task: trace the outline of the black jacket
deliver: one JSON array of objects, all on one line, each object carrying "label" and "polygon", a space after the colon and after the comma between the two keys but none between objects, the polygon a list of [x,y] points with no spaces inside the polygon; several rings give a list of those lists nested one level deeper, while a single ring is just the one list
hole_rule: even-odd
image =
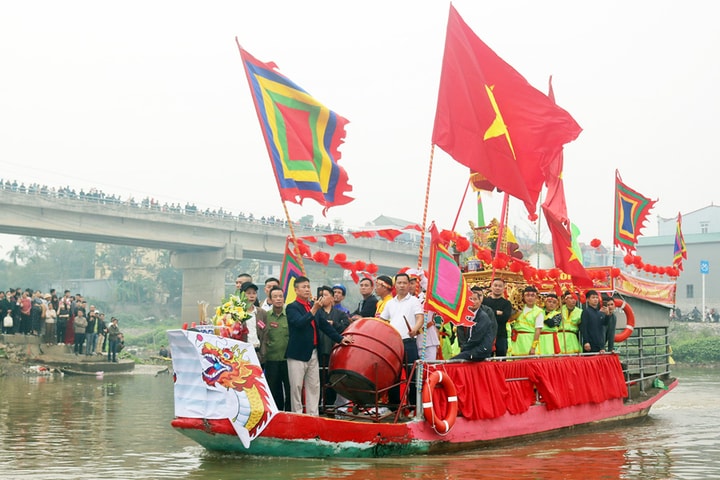
[{"label": "black jacket", "polygon": [[497,322],[489,317],[483,308],[479,308],[475,315],[475,324],[471,329],[470,337],[462,348],[461,352],[452,359],[474,360],[474,361],[486,359],[492,356],[492,350],[497,331]]}]

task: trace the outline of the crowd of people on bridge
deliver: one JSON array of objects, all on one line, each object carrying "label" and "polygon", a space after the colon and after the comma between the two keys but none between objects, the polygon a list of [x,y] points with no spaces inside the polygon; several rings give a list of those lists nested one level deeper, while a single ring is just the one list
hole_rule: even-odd
[{"label": "crowd of people on bridge", "polygon": [[118,318],[112,317],[107,323],[105,314],[86,302],[81,294],[71,295],[70,290],[65,290],[62,297],[58,297],[55,288],[46,293],[28,288],[13,288],[0,292],[0,318],[2,318],[2,334],[7,335],[21,334],[41,337],[43,343],[50,345],[71,345],[74,355],[107,355],[108,362],[118,362],[117,355],[124,341],[124,337],[118,325]]},{"label": "crowd of people on bridge", "polygon": [[[222,208],[212,209],[208,208],[202,209],[197,207],[195,203],[186,202],[186,204],[162,202],[147,196],[137,202],[132,196],[124,199],[119,195],[109,195],[94,186],[86,190],[82,188],[78,191],[70,186],[50,187],[36,183],[31,183],[27,185],[23,182],[0,178],[0,190],[29,195],[39,195],[51,198],[67,199],[106,205],[116,205],[168,213],[218,218],[265,225],[272,225],[280,227],[287,227],[287,220],[273,215],[256,217],[253,213],[246,214],[242,212],[236,215]],[[318,232],[333,233],[345,233],[343,228],[328,223],[324,225],[317,224],[311,225],[304,225],[307,229]]]}]

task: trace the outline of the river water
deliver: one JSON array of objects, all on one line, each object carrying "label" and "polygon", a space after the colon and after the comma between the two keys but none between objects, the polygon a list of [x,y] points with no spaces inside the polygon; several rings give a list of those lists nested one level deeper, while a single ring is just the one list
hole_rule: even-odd
[{"label": "river water", "polygon": [[454,455],[362,460],[334,459],[319,460],[250,458],[209,453],[171,428],[169,423],[173,417],[173,386],[170,374],[107,376],[103,378],[70,376],[0,378],[0,479],[270,479],[307,479],[330,478],[357,479],[460,479],[489,477],[521,479],[602,478],[683,479],[720,478],[720,372],[714,369],[677,369],[673,372],[681,379],[680,385],[652,408],[649,418],[631,424],[561,433],[547,438]]}]

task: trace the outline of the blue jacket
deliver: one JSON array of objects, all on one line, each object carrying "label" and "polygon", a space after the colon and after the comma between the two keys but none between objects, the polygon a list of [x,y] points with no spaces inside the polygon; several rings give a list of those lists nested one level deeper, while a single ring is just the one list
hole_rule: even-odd
[{"label": "blue jacket", "polygon": [[286,306],[286,314],[288,323],[289,337],[288,345],[286,350],[285,357],[289,359],[293,359],[305,362],[309,361],[316,346],[314,343],[314,331],[312,325],[312,320],[315,320],[316,327],[327,335],[335,342],[340,343],[343,337],[320,315],[316,316],[306,310],[304,306],[296,300]]}]

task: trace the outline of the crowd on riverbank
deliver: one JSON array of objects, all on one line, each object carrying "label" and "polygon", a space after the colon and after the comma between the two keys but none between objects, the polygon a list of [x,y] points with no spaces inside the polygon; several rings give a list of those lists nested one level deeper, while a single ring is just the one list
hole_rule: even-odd
[{"label": "crowd on riverbank", "polygon": [[74,355],[108,355],[108,361],[117,361],[117,355],[123,340],[123,336],[118,327],[118,320],[113,316],[109,322],[105,322],[105,313],[88,304],[81,294],[71,295],[69,290],[65,290],[63,297],[58,297],[55,288],[46,293],[28,288],[13,288],[0,293],[0,318],[2,318],[2,333],[9,335],[16,334],[38,336],[45,345],[72,345]]}]

